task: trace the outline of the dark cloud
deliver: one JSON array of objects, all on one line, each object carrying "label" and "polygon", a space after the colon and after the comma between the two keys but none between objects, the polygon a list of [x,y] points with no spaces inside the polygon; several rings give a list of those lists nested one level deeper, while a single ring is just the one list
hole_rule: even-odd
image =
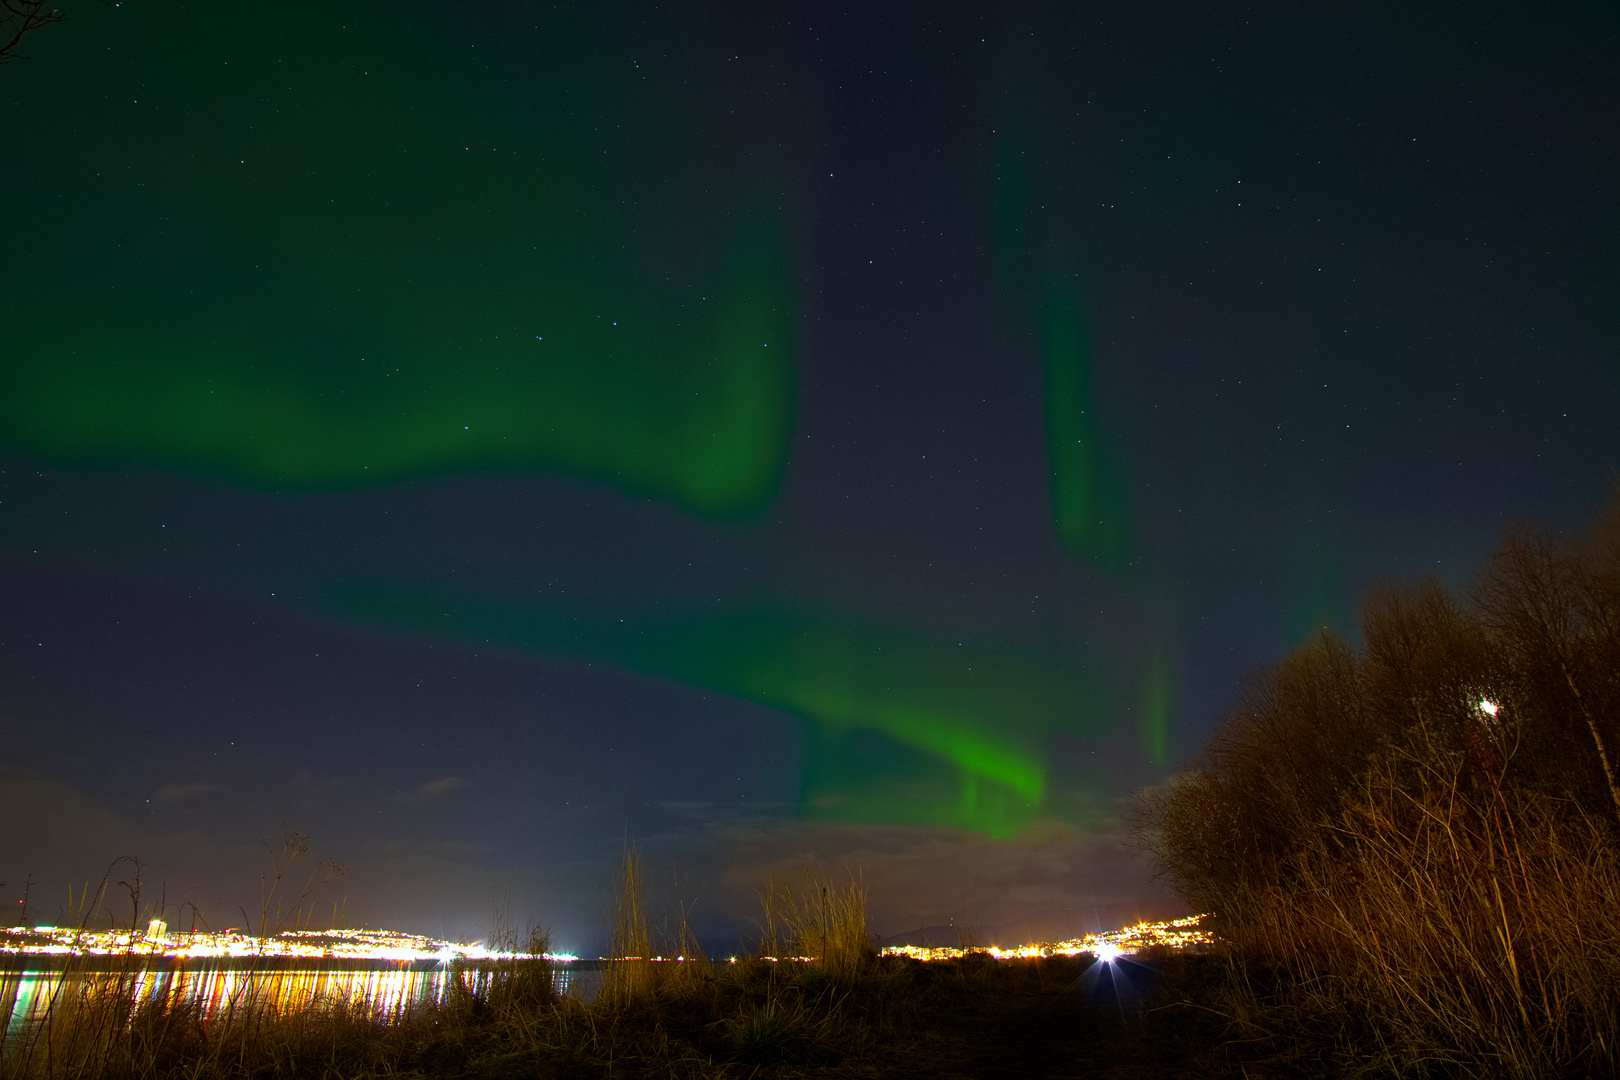
[{"label": "dark cloud", "polygon": [[751,830],[730,835],[726,881],[741,892],[773,880],[796,887],[810,880],[861,881],[869,891],[871,929],[883,937],[924,926],[950,924],[989,928],[1003,943],[1059,939],[1141,918],[1187,914],[1185,904],[1155,878],[1151,864],[1116,827],[1098,833],[1055,822],[1040,822],[1014,841],[996,841],[960,831],[931,828],[805,824]]},{"label": "dark cloud", "polygon": [[182,802],[200,798],[223,790],[221,785],[206,782],[176,783],[172,782],[164,785],[153,793],[152,799],[161,802]]},{"label": "dark cloud", "polygon": [[466,786],[466,782],[460,776],[447,776],[428,781],[411,791],[402,793],[398,798],[417,803],[431,803],[441,800],[453,792]]}]

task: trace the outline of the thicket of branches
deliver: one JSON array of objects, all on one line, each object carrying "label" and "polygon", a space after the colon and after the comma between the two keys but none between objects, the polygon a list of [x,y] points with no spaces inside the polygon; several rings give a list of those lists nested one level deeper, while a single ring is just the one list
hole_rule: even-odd
[{"label": "thicket of branches", "polygon": [[1620,746],[1620,502],[1614,502],[1582,536],[1564,539],[1528,527],[1511,532],[1468,596],[1452,596],[1432,581],[1377,591],[1363,605],[1361,648],[1325,633],[1250,686],[1193,769],[1145,800],[1145,835],[1168,875],[1191,902],[1214,914],[1236,977],[1232,1017],[1271,1033],[1316,1031],[1369,1066],[1521,1076],[1614,1075],[1620,1050],[1620,794],[1613,775]]},{"label": "thicket of branches", "polygon": [[17,52],[25,36],[45,26],[61,21],[63,15],[45,0],[0,0],[0,64],[15,58],[22,58]]}]

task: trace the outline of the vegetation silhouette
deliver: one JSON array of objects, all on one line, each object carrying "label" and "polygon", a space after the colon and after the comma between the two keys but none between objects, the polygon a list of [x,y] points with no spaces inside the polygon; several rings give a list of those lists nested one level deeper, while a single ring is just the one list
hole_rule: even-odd
[{"label": "vegetation silhouette", "polygon": [[1141,799],[1140,835],[1177,888],[1198,910],[1213,912],[1227,977],[1209,1000],[1241,1036],[1353,1070],[1503,1076],[1615,1075],[1620,1053],[1620,863],[1616,845],[1620,806],[1612,756],[1620,745],[1620,497],[1580,536],[1562,537],[1526,525],[1511,530],[1470,593],[1454,596],[1432,580],[1377,589],[1362,606],[1360,647],[1327,630],[1251,684],[1194,767]]},{"label": "vegetation silhouette", "polygon": [[17,52],[25,36],[46,26],[63,20],[62,14],[45,0],[0,0],[0,64],[16,59],[27,59]]}]

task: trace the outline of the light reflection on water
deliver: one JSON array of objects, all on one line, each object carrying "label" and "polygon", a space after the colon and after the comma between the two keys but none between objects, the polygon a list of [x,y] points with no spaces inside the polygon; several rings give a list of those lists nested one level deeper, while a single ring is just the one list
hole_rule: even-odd
[{"label": "light reflection on water", "polygon": [[[118,992],[137,1007],[150,1003],[195,1006],[206,1020],[233,1009],[250,1008],[290,1013],[318,1002],[362,1008],[384,1020],[393,1020],[420,1006],[443,1003],[459,979],[474,994],[487,990],[493,973],[489,968],[457,969],[442,965],[346,965],[340,968],[250,968],[206,961],[169,965],[139,965],[127,970],[0,970],[0,1044],[13,1042],[76,994]],[[555,990],[589,1000],[601,985],[600,965],[590,962],[552,965],[552,979]]]}]

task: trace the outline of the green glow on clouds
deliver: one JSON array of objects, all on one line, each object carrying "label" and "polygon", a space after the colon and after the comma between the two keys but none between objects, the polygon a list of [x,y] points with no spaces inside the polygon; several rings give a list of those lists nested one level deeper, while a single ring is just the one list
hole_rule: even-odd
[{"label": "green glow on clouds", "polygon": [[490,598],[431,592],[411,583],[360,585],[349,581],[329,583],[315,600],[320,608],[351,620],[412,632],[461,638],[597,661],[742,697],[793,712],[807,721],[810,757],[804,784],[804,811],[814,817],[959,825],[995,836],[1011,835],[1041,812],[1047,789],[1047,740],[1051,734],[1098,735],[1104,724],[1102,686],[1071,663],[1045,662],[984,646],[940,641],[914,631],[890,630],[800,612],[758,611],[661,621],[608,619]]}]

